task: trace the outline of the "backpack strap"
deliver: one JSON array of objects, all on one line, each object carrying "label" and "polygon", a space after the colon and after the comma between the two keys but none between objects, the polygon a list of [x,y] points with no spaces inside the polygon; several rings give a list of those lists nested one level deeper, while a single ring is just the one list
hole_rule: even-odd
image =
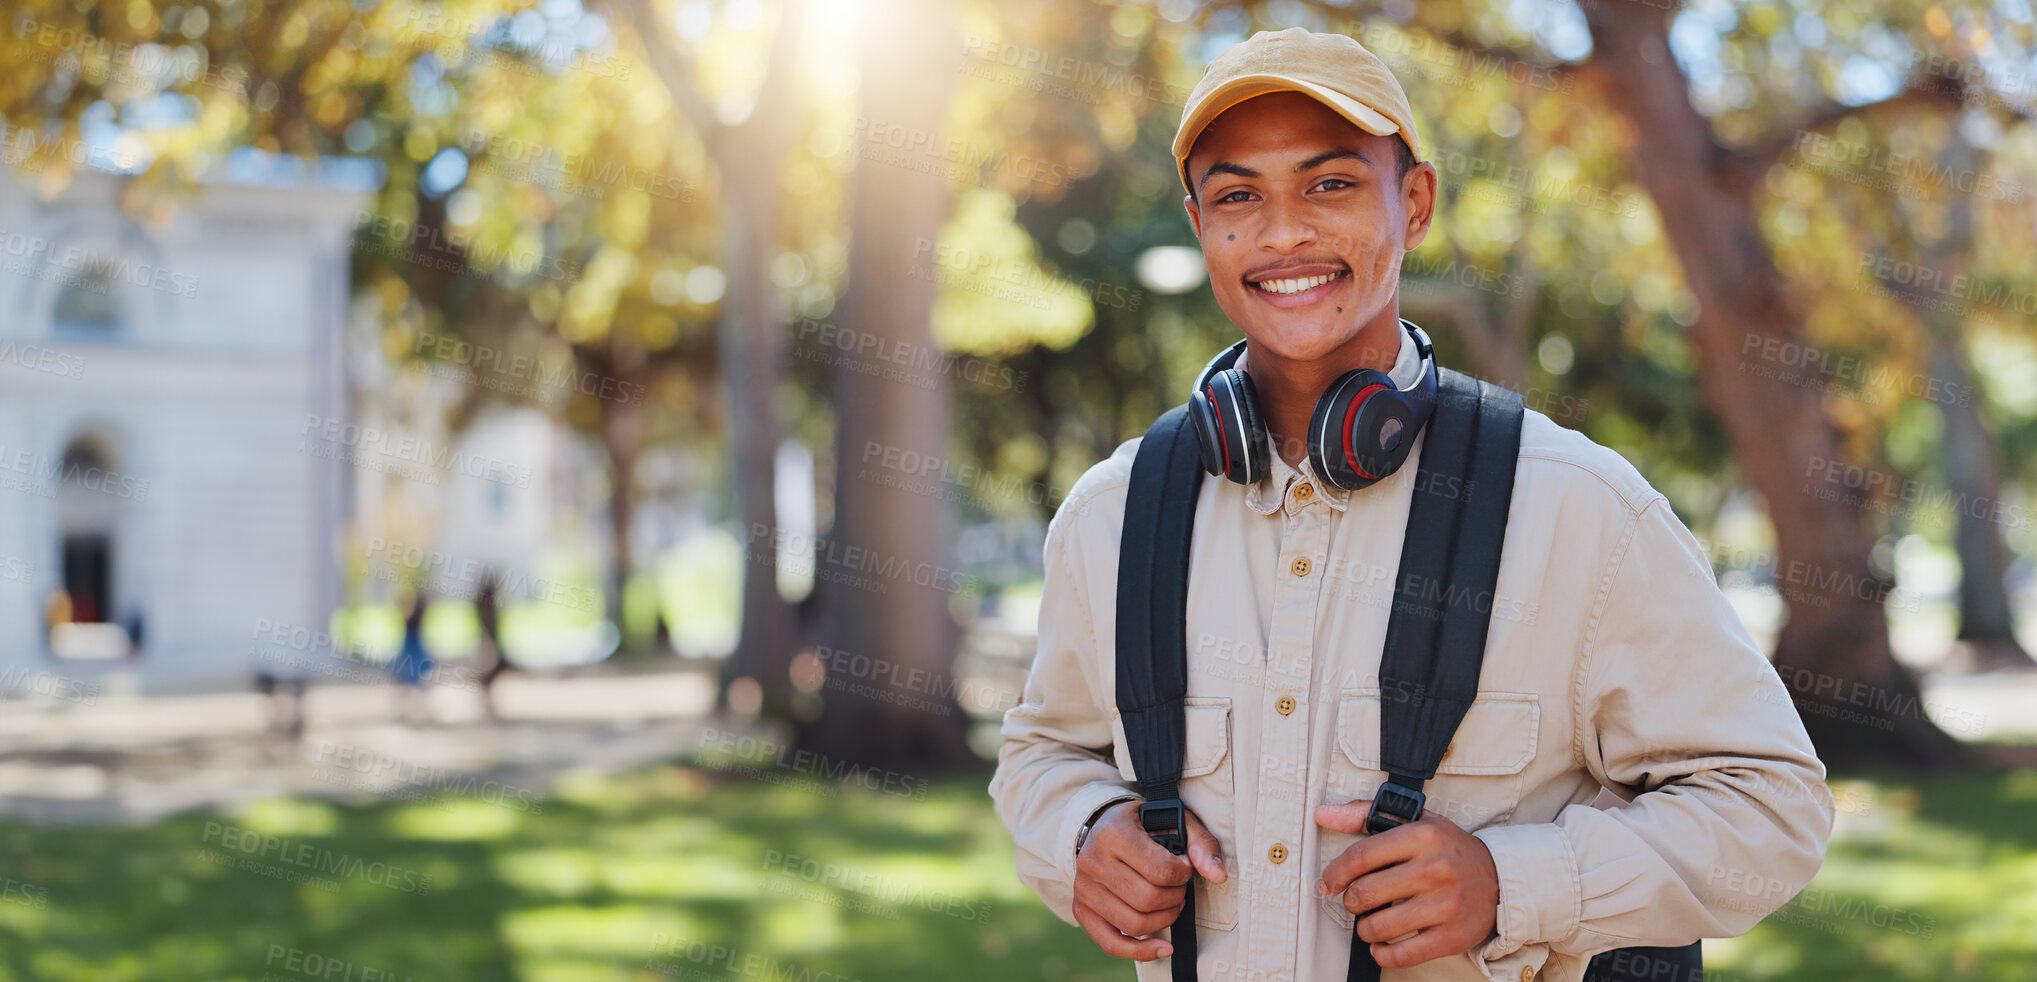
[{"label": "backpack strap", "polygon": [[[1178,856],[1187,853],[1186,811],[1178,795],[1185,750],[1185,702],[1187,682],[1186,605],[1192,530],[1203,472],[1196,438],[1184,405],[1164,413],[1148,431],[1136,453],[1127,496],[1119,560],[1116,617],[1116,702],[1133,766],[1143,797],[1139,819],[1150,837]],[[1196,967],[1195,887],[1192,870],[1182,909],[1170,932],[1174,982],[1194,982]]]},{"label": "backpack strap", "polygon": [[[1437,406],[1429,423],[1413,490],[1380,670],[1381,766],[1388,778],[1376,794],[1365,830],[1375,835],[1419,818],[1425,805],[1424,783],[1432,777],[1476,694],[1514,480],[1524,410],[1520,395],[1449,369],[1439,369]],[[1348,982],[1378,982],[1381,972],[1354,922]]]},{"label": "backpack strap", "polygon": [[1519,395],[1448,369],[1439,371],[1438,405],[1429,426],[1413,491],[1380,669],[1381,705],[1381,765],[1394,789],[1390,804],[1414,803],[1412,816],[1376,806],[1367,831],[1375,834],[1419,817],[1422,787],[1434,772],[1476,694],[1512,492],[1524,409]]}]

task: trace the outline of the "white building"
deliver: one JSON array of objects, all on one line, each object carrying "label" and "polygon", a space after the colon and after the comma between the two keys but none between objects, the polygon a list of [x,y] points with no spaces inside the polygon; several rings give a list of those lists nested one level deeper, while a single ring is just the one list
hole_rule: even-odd
[{"label": "white building", "polygon": [[247,686],[256,634],[278,627],[323,630],[341,593],[338,537],[345,509],[344,440],[317,439],[321,421],[348,419],[342,346],[351,233],[380,176],[367,161],[305,162],[243,150],[159,222],[138,222],[121,207],[130,177],[88,168],[47,200],[21,179],[0,169],[0,695],[41,677],[155,691]]}]

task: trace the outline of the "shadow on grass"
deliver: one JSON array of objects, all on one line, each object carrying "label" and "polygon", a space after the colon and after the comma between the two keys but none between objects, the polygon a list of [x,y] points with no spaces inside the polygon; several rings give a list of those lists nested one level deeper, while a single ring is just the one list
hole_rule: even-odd
[{"label": "shadow on grass", "polygon": [[0,905],[0,969],[8,980],[67,980],[258,979],[269,973],[310,976],[336,962],[351,964],[356,979],[372,968],[398,978],[511,977],[509,953],[488,928],[504,897],[490,876],[486,848],[476,843],[422,841],[390,833],[388,808],[334,809],[319,806],[319,831],[274,836],[276,846],[263,855],[258,832],[248,853],[234,818],[183,815],[146,827],[34,827],[12,822],[0,826],[0,850],[6,878],[33,886],[30,902]]},{"label": "shadow on grass", "polygon": [[349,806],[299,799],[260,802],[238,812],[183,815],[144,827],[50,827],[0,822],[0,982],[313,979],[442,980],[636,980],[737,978],[952,979],[962,966],[975,979],[1123,979],[1127,971],[1045,910],[1013,876],[1010,840],[989,810],[985,774],[943,779],[912,798],[841,785],[776,786],[686,765],[665,765],[618,776],[568,775],[537,801],[481,800],[445,794],[417,803],[388,801]]},{"label": "shadow on grass", "polygon": [[[264,801],[229,814],[192,814],[137,828],[44,827],[0,822],[0,981],[309,979],[570,982],[745,978],[819,980],[1118,980],[1130,978],[1130,966],[1102,955],[1080,931],[1055,919],[1013,873],[1011,840],[990,809],[985,774],[942,778],[904,795],[811,781],[776,784],[684,762],[609,776],[568,774],[535,800],[439,795],[428,800],[340,806],[305,800]],[[1743,938],[1706,947],[1716,982],[2026,980],[2037,954],[2037,852],[2027,820],[2037,775],[2028,772],[1875,785],[1867,807],[1850,810],[1813,887]]]},{"label": "shadow on grass", "polygon": [[1917,795],[1917,816],[1926,821],[1971,832],[1991,841],[2014,844],[2025,850],[2037,850],[2037,771],[2021,771],[2004,774],[1980,772],[1939,777],[1928,782],[1929,793]]}]

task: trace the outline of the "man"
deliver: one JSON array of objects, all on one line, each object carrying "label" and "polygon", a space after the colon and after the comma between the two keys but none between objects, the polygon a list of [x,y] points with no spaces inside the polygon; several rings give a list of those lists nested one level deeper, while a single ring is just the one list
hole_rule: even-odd
[{"label": "man", "polygon": [[1169,978],[1170,928],[1194,888],[1200,979],[1344,979],[1354,927],[1390,980],[1577,980],[1594,952],[1741,934],[1800,890],[1820,864],[1833,815],[1822,768],[1778,678],[1717,588],[1705,555],[1667,503],[1621,456],[1531,410],[1526,415],[1479,688],[1431,785],[1423,819],[1372,837],[1359,834],[1380,783],[1380,659],[1425,428],[1402,466],[1370,486],[1344,492],[1316,473],[1307,448],[1311,410],[1333,380],[1356,367],[1384,371],[1403,389],[1414,384],[1423,362],[1397,315],[1401,259],[1428,235],[1438,189],[1402,89],[1381,61],[1350,38],[1293,30],[1260,33],[1216,59],[1191,95],[1173,148],[1217,302],[1248,340],[1243,358],[1272,454],[1254,481],[1203,480],[1195,514],[1188,591],[1188,700],[1181,797],[1193,815],[1188,856],[1172,856],[1140,828],[1137,787],[1115,711],[1116,566],[1136,439],[1090,470],[1069,493],[1049,529],[1038,654],[1022,702],[1007,714],[991,796],[1016,839],[1019,875],[1053,910],[1149,980]]}]

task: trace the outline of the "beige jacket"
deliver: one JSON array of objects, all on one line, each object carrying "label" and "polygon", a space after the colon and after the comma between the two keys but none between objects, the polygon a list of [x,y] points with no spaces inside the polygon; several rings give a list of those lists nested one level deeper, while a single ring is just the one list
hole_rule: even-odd
[{"label": "beige jacket", "polygon": [[[1390,981],[1574,982],[1595,951],[1739,935],[1796,894],[1819,868],[1834,813],[1823,771],[1782,683],[1717,587],[1706,556],[1663,498],[1618,454],[1528,411],[1479,692],[1427,792],[1428,808],[1475,832],[1491,850],[1501,883],[1496,937],[1464,954],[1385,974]],[[1356,838],[1318,828],[1314,806],[1369,798],[1380,783],[1378,666],[1424,432],[1407,463],[1384,482],[1346,494],[1276,459],[1271,477],[1251,487],[1205,479],[1196,513],[1187,626],[1189,672],[1183,800],[1219,840],[1230,877],[1219,885],[1196,878],[1200,979],[1342,980],[1349,956],[1352,916],[1313,892],[1318,874]],[[1135,439],[1080,478],[1049,525],[1038,650],[1022,702],[1006,714],[991,797],[1016,841],[1018,875],[1070,924],[1077,829],[1104,804],[1137,794],[1114,707],[1115,573]],[[1166,959],[1137,965],[1140,980],[1169,979]],[[1392,373],[1405,385],[1413,369],[1410,344]]]}]

